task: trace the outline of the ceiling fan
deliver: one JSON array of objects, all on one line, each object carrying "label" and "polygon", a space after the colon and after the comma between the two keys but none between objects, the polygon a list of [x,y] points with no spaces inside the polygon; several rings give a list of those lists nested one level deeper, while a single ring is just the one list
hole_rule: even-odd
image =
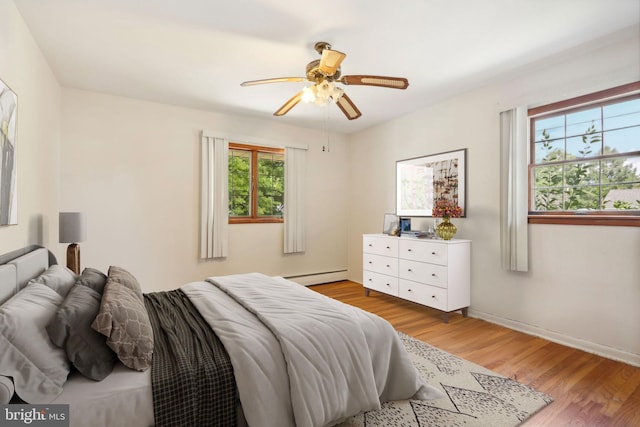
[{"label": "ceiling fan", "polygon": [[317,42],[314,47],[321,56],[320,60],[315,60],[306,65],[306,77],[285,77],[247,81],[243,82],[240,86],[249,86],[270,83],[311,81],[313,85],[305,88],[292,97],[275,112],[274,116],[283,116],[301,101],[322,104],[332,101],[336,103],[349,120],[357,119],[362,114],[353,102],[336,83],[340,83],[344,85],[360,85],[384,87],[398,89],[406,89],[409,84],[407,78],[364,75],[350,75],[342,76],[340,66],[347,54],[332,49],[330,44],[326,42]]}]

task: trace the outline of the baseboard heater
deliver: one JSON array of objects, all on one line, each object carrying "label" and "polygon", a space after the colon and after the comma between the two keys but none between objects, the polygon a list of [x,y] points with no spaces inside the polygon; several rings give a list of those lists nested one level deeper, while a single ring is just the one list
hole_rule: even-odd
[{"label": "baseboard heater", "polygon": [[291,276],[286,276],[285,278],[292,281],[305,286],[334,282],[338,281],[347,280],[347,270],[338,270],[334,271],[313,273]]}]

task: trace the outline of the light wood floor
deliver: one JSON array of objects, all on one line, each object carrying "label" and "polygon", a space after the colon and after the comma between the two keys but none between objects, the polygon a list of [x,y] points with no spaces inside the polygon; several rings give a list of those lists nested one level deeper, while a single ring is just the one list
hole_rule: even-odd
[{"label": "light wood floor", "polygon": [[640,426],[640,368],[611,360],[473,318],[463,318],[459,313],[450,315],[448,324],[443,323],[439,312],[435,310],[372,291],[369,297],[365,297],[362,286],[353,282],[344,281],[328,284],[311,286],[310,289],[376,314],[386,319],[398,330],[444,350],[535,388],[552,396],[555,401],[525,422],[524,426]]}]

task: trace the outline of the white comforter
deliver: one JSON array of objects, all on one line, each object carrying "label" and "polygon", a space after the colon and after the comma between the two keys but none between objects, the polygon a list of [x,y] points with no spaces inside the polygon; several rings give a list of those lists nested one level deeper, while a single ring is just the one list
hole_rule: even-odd
[{"label": "white comforter", "polygon": [[421,379],[393,328],[389,323],[375,315],[326,297],[287,280],[254,273],[210,278],[205,282],[196,282],[185,285],[182,289],[218,335],[230,355],[245,417],[250,426],[299,427],[332,425],[360,412],[380,408],[380,401],[441,398],[442,394]]}]

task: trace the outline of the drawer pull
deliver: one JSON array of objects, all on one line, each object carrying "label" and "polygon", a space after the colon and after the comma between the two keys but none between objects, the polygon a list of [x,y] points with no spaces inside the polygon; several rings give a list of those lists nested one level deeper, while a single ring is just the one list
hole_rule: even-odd
[{"label": "drawer pull", "polygon": [[387,268],[391,267],[389,266],[391,265],[386,265]]},{"label": "drawer pull", "polygon": [[367,262],[370,264],[372,264],[372,261]]},{"label": "drawer pull", "polygon": [[436,255],[436,252],[432,252],[432,255]]},{"label": "drawer pull", "polygon": [[434,295],[432,295],[432,298],[434,299],[437,297]]},{"label": "drawer pull", "polygon": [[408,252],[412,252],[412,248],[411,250],[409,247]]},{"label": "drawer pull", "polygon": [[412,292],[412,289],[408,289],[408,292]]},{"label": "drawer pull", "polygon": [[387,249],[390,249],[390,246],[386,246]]},{"label": "drawer pull", "polygon": [[372,282],[372,279],[370,278],[367,280],[370,282]]},{"label": "drawer pull", "polygon": [[369,248],[370,247],[374,246],[372,244],[368,244]]},{"label": "drawer pull", "polygon": [[385,285],[390,287],[390,284],[388,283]]},{"label": "drawer pull", "polygon": [[408,271],[409,272],[411,272],[413,270],[409,268]]},{"label": "drawer pull", "polygon": [[434,277],[437,275],[434,273],[432,273],[431,276]]}]

